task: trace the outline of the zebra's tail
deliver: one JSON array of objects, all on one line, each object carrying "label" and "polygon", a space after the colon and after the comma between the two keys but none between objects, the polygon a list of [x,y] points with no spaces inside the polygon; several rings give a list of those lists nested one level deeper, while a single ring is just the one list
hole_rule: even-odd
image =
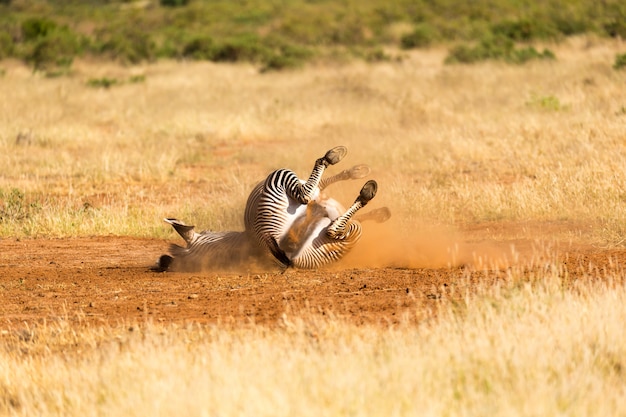
[{"label": "zebra's tail", "polygon": [[176,231],[185,241],[188,245],[193,239],[195,234],[196,234],[194,230],[195,226],[187,225],[180,221],[174,218],[165,218],[164,221],[172,225],[172,226]]}]

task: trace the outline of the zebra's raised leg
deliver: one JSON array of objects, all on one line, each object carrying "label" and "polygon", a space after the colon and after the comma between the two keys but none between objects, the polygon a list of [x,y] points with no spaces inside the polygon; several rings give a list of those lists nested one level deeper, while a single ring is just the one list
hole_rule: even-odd
[{"label": "zebra's raised leg", "polygon": [[350,235],[353,230],[352,225],[358,223],[351,223],[350,221],[357,211],[364,207],[375,197],[377,190],[377,183],[373,180],[369,180],[362,188],[359,195],[350,208],[343,214],[336,219],[334,221],[327,229],[326,233],[330,238],[337,239],[343,239]]},{"label": "zebra's raised leg", "polygon": [[336,164],[344,158],[347,153],[347,148],[344,146],[338,146],[331,149],[322,157],[317,159],[313,169],[307,181],[303,184],[297,184],[297,186],[287,188],[289,196],[303,204],[309,203],[314,197],[315,190],[319,189],[319,185],[322,180],[322,175],[327,167]]}]

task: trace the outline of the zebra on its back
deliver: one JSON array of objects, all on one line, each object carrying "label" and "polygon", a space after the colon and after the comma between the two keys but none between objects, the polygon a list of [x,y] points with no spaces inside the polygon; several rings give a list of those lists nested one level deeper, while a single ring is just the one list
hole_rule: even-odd
[{"label": "zebra on its back", "polygon": [[[342,160],[347,151],[345,147],[341,146],[329,150],[322,158],[317,159],[308,180],[300,180],[294,172],[286,169],[280,169],[273,172],[253,189],[247,201],[244,218],[245,232],[195,232],[192,226],[188,226],[175,219],[166,219],[188,244],[184,248],[173,244],[170,250],[172,255],[162,255],[158,262],[157,270],[219,269],[244,266],[253,263],[259,263],[266,266],[274,261],[282,267],[317,268],[339,260],[359,241],[362,232],[360,223],[353,219],[354,215],[376,195],[377,183],[371,180],[366,183],[354,203],[346,211],[337,201],[322,193],[325,188],[338,181],[361,178],[370,173],[366,165],[357,165],[334,176],[322,179],[325,168]],[[386,221],[390,215],[388,208],[381,208],[362,216],[364,220]]]}]

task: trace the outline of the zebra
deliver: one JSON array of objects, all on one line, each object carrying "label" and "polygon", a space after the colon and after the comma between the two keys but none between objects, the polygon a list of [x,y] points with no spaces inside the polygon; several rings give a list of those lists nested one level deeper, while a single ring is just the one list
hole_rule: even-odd
[{"label": "zebra", "polygon": [[293,171],[286,169],[276,170],[254,187],[247,200],[244,218],[245,232],[195,232],[194,227],[172,218],[165,219],[187,243],[185,248],[173,244],[170,249],[171,255],[161,255],[155,269],[163,271],[170,269],[191,270],[206,268],[220,269],[255,263],[265,266],[276,264],[283,270],[290,267],[307,269],[318,268],[337,261],[350,251],[361,237],[362,231],[359,220],[386,221],[390,216],[389,208],[384,207],[353,219],[356,213],[373,199],[377,191],[377,183],[373,180],[367,181],[352,205],[346,210],[335,200],[322,193],[328,186],[339,181],[363,178],[371,171],[366,165],[358,165],[327,178],[321,178],[326,168],[339,162],[347,154],[347,149],[342,145],[329,150],[323,157],[317,159],[308,180],[300,180]]}]

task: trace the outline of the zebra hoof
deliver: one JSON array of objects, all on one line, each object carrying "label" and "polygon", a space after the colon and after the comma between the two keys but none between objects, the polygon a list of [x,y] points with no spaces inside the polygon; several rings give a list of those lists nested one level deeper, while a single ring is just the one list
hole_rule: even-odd
[{"label": "zebra hoof", "polygon": [[375,197],[377,190],[377,183],[373,180],[368,180],[362,188],[359,197],[356,199],[364,206]]},{"label": "zebra hoof", "polygon": [[343,159],[347,153],[347,148],[344,146],[338,146],[333,148],[326,153],[323,159],[328,165],[334,165]]},{"label": "zebra hoof", "polygon": [[368,175],[371,171],[371,169],[366,165],[362,164],[360,165],[356,165],[349,169],[345,171],[348,175],[350,179],[358,179],[363,178]]}]

